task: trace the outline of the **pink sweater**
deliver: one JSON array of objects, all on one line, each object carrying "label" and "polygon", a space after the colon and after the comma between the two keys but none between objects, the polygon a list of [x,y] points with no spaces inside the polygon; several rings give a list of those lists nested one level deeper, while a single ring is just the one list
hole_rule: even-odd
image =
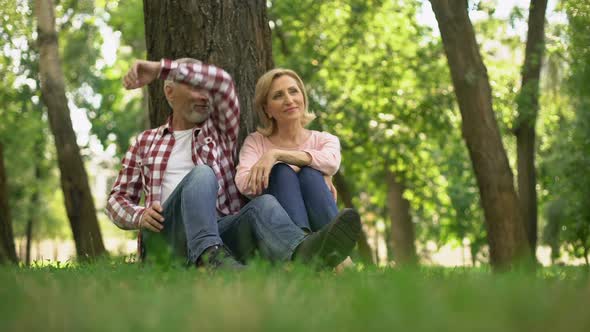
[{"label": "pink sweater", "polygon": [[[267,151],[271,149],[278,149],[308,152],[312,159],[309,166],[321,172],[326,175],[334,175],[337,171],[341,163],[340,144],[338,138],[335,136],[325,132],[314,131],[312,130],[309,138],[298,147],[294,148],[284,148],[276,146],[266,137],[257,132],[250,134],[245,140],[240,152],[235,181],[238,189],[241,193],[247,196],[253,196],[253,194],[247,186],[247,182],[250,171],[252,167],[262,156]],[[296,167],[291,165],[292,169]]]}]

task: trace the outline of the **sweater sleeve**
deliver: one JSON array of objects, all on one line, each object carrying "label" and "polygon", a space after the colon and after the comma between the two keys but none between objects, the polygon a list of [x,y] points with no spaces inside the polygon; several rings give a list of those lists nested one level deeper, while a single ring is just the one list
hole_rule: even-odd
[{"label": "sweater sleeve", "polygon": [[309,166],[320,171],[321,172],[326,175],[334,175],[339,169],[341,161],[340,144],[339,139],[335,136],[325,132],[318,132],[314,146],[308,148],[304,148],[302,151],[309,153],[312,159],[312,160]]},{"label": "sweater sleeve", "polygon": [[246,138],[240,151],[239,158],[239,163],[237,167],[235,182],[238,189],[243,195],[250,197],[254,195],[254,194],[248,186],[248,179],[251,169],[262,156],[265,152],[260,140],[256,137],[257,133],[253,133]]}]

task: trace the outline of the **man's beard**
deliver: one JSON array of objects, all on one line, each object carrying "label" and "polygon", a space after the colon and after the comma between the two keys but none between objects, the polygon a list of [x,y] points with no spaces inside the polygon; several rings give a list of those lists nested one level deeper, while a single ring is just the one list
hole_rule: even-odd
[{"label": "man's beard", "polygon": [[[202,108],[194,104],[192,106],[191,104],[191,109],[190,113],[186,114],[185,115],[186,120],[190,122],[190,123],[199,124],[203,122],[208,118],[212,111],[211,103],[207,105],[206,111],[198,108]],[[199,109],[198,111],[195,111],[195,109]]]}]

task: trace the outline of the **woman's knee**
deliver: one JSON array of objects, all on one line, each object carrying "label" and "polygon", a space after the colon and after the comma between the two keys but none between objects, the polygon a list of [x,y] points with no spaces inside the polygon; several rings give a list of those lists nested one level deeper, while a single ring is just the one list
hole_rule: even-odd
[{"label": "woman's knee", "polygon": [[302,184],[307,183],[314,182],[323,181],[323,174],[319,171],[313,168],[306,166],[301,168],[298,175],[299,179],[299,180]]},{"label": "woman's knee", "polygon": [[283,163],[278,163],[273,166],[273,167],[271,171],[271,176],[277,177],[289,177],[296,176],[296,174],[294,170],[287,164]]},{"label": "woman's knee", "polygon": [[285,189],[290,188],[298,184],[298,180],[297,173],[288,165],[283,163],[279,163],[273,166],[269,179],[269,186],[275,189],[271,190],[280,190],[279,188]]}]

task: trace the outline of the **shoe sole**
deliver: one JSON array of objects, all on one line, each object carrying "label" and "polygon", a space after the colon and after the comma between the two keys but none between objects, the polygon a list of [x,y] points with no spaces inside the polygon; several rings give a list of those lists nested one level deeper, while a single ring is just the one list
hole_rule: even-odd
[{"label": "shoe sole", "polygon": [[336,217],[334,222],[330,224],[325,237],[320,247],[319,255],[328,267],[335,267],[345,259],[350,253],[354,247],[360,235],[361,230],[360,217],[358,213],[351,209],[343,209]]}]

